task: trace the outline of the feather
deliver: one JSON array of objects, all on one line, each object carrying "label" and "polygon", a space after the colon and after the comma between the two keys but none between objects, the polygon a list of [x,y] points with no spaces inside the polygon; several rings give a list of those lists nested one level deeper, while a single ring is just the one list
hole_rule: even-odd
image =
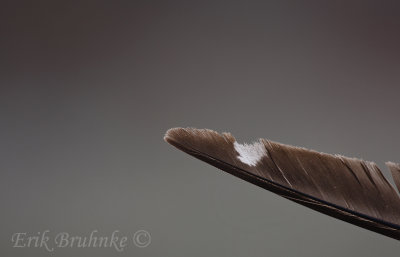
[{"label": "feather", "polygon": [[[167,131],[165,141],[185,152],[224,171],[302,205],[333,217],[381,234],[395,239],[400,240],[400,198],[393,186],[389,183],[375,163],[353,158],[317,152],[303,148],[286,145],[264,139],[260,139],[252,144],[239,144],[231,134],[227,133],[220,134],[214,131],[206,129],[182,128],[174,128]],[[392,173],[396,185],[400,190],[400,165],[389,162],[387,165]]]}]

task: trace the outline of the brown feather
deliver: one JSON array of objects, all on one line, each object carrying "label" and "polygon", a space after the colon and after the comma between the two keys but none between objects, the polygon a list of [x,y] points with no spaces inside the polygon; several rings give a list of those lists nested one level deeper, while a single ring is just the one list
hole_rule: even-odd
[{"label": "brown feather", "polygon": [[[239,145],[231,134],[227,133],[220,134],[214,131],[206,129],[182,128],[175,128],[167,131],[164,140],[181,150],[220,169],[291,200],[320,212],[381,234],[400,240],[400,199],[398,193],[386,179],[375,163],[347,157],[327,154],[261,139],[253,145]],[[400,190],[400,164],[388,163],[396,184]]]}]

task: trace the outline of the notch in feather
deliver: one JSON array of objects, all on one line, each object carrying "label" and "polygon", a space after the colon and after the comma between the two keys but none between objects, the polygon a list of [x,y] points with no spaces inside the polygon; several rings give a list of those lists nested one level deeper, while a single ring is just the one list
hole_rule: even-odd
[{"label": "notch in feather", "polygon": [[[375,163],[337,155],[332,155],[278,143],[263,139],[251,144],[239,144],[231,134],[227,133],[220,134],[214,131],[206,129],[182,128],[175,128],[167,131],[165,141],[185,152],[218,168],[240,178],[300,204],[333,217],[398,240],[400,240],[400,199],[398,193],[386,179]],[[389,162],[387,165],[392,173],[396,185],[400,190],[400,165]]]}]

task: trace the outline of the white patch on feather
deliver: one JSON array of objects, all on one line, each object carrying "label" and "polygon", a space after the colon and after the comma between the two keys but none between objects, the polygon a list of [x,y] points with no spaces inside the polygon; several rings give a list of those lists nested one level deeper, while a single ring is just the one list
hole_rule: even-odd
[{"label": "white patch on feather", "polygon": [[242,144],[235,142],[234,141],[234,146],[235,150],[240,154],[237,157],[240,161],[250,166],[256,166],[258,162],[263,158],[261,157],[267,156],[267,152],[263,143],[261,142],[255,142],[252,144]]}]

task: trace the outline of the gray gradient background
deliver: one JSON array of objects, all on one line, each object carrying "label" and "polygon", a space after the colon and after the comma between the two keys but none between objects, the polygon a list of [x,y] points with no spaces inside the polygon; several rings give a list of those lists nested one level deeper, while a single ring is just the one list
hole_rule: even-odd
[{"label": "gray gradient background", "polygon": [[[400,58],[400,7],[393,1],[360,2],[336,1],[247,1],[177,2],[99,1],[87,2],[33,1],[2,3],[1,14],[0,126],[1,214],[0,251],[2,256],[329,256],[398,256],[400,245],[396,241],[317,213],[222,172],[175,149],[162,140],[165,130],[177,126],[188,126],[232,132],[241,143],[262,137],[329,153],[339,153],[377,162],[388,176],[384,161],[400,162],[399,112]],[[122,254],[110,249],[58,249],[51,254],[42,249],[16,249],[11,247],[11,235],[16,232],[36,233],[48,229],[55,233],[66,231],[74,235],[86,235],[96,228],[103,235],[118,229],[129,236],[140,228],[150,231],[152,244],[143,250],[130,245]]]}]

